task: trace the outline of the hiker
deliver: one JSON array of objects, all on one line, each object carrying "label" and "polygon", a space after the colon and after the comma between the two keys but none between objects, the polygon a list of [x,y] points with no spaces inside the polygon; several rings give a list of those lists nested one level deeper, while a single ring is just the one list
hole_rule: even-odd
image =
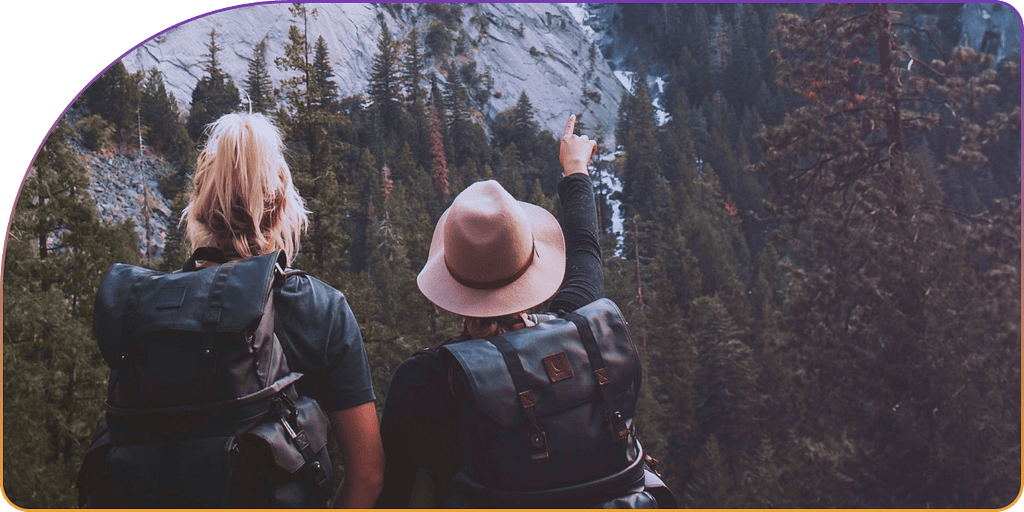
[{"label": "hiker", "polygon": [[[195,251],[183,271],[155,276],[148,270],[114,265],[97,297],[97,338],[112,369],[112,392],[108,399],[108,412],[94,446],[109,450],[96,458],[105,468],[98,472],[83,466],[79,492],[95,491],[135,496],[118,500],[105,506],[226,506],[232,507],[325,506],[333,491],[325,438],[334,432],[346,474],[332,504],[337,507],[366,508],[373,506],[382,486],[384,463],[369,367],[358,325],[342,293],[312,276],[287,268],[298,252],[300,235],[307,225],[307,214],[283,156],[284,146],[278,129],[262,114],[231,113],[222,117],[208,127],[208,141],[198,159],[190,202],[184,212],[188,244]],[[228,434],[216,432],[231,444],[230,454],[214,463],[229,468],[203,482],[193,472],[205,464],[192,462],[189,470],[175,470],[173,466],[202,456],[188,454],[186,444],[214,419],[173,432],[140,432],[141,439],[124,440],[139,430],[138,412],[154,411],[141,385],[165,374],[174,378],[178,370],[161,368],[160,361],[145,360],[146,351],[171,350],[160,339],[133,341],[134,347],[120,351],[121,359],[138,358],[123,368],[109,346],[129,335],[118,333],[126,315],[119,312],[134,305],[135,336],[143,319],[201,318],[203,329],[222,333],[240,305],[257,298],[265,290],[257,318],[266,332],[263,352],[273,352],[253,364],[244,336],[252,343],[260,333],[243,335],[241,356],[219,354],[209,366],[224,374],[216,383],[243,379],[240,369],[263,376],[281,369],[265,386],[278,393],[268,407],[286,411],[273,421],[257,415],[256,424]],[[132,472],[131,462],[117,454],[144,449],[147,442],[162,435],[164,454],[140,451],[127,459],[159,460],[160,471],[142,468],[136,476],[117,475],[113,484],[95,480],[99,474]],[[159,489],[175,500],[169,505],[149,489],[124,489],[145,478],[158,487],[174,487],[167,478],[188,482],[192,489]],[[169,403],[186,410],[209,386],[192,385]],[[322,492],[312,501],[297,481],[314,472]],[[274,452],[251,467],[239,464],[239,453],[246,455]],[[144,292],[137,298],[123,299],[132,283]],[[266,501],[244,506],[257,494],[270,492]],[[203,272],[216,272],[211,285],[198,280]],[[171,387],[158,381],[151,389],[158,395]],[[168,282],[147,296],[146,284]],[[215,339],[215,350],[229,351],[223,338]],[[247,453],[243,446],[254,440],[260,447]],[[198,310],[189,302],[206,302],[208,310]],[[230,395],[218,398],[214,405],[232,402]],[[185,335],[187,326],[170,325]],[[185,354],[180,360],[190,362],[196,357]],[[203,378],[203,369],[191,373]],[[203,486],[226,488],[207,491]]]},{"label": "hiker", "polygon": [[[419,289],[433,304],[462,318],[463,334],[410,356],[396,369],[389,388],[380,425],[387,459],[384,488],[376,504],[378,508],[451,507],[560,506],[566,502],[548,498],[519,502],[503,501],[504,494],[492,494],[488,500],[466,496],[460,478],[482,490],[487,486],[472,484],[473,476],[464,474],[469,462],[463,457],[471,434],[465,426],[460,434],[460,402],[453,391],[460,374],[468,374],[467,364],[458,369],[453,357],[456,347],[466,347],[484,337],[500,344],[495,336],[547,331],[554,315],[533,315],[526,312],[550,299],[549,312],[573,312],[603,296],[603,273],[595,199],[587,164],[596,153],[596,142],[574,134],[576,118],[572,115],[564,128],[559,157],[565,174],[558,187],[565,223],[564,237],[557,219],[541,207],[513,199],[495,180],[475,183],[459,194],[437,223],[426,264],[416,279]],[[517,485],[532,490],[531,478],[545,479],[541,466],[527,464],[521,472],[513,468],[485,468],[496,472],[495,481],[523,480]],[[627,401],[634,405],[639,386],[639,363],[631,337],[623,342],[632,356],[628,365]],[[510,450],[514,459],[529,449],[515,436],[502,449],[477,448],[478,452]],[[488,342],[489,356],[483,357],[505,371],[496,349]],[[588,505],[586,499],[598,499],[598,491],[586,496],[571,496],[575,507]],[[571,467],[569,480],[588,471],[587,467]],[[539,447],[550,429],[531,438]],[[557,487],[558,476],[536,485]],[[549,457],[543,445],[533,459]],[[516,410],[501,412],[518,422]],[[553,368],[571,366],[552,360]],[[496,462],[477,465],[501,466],[502,460]],[[629,466],[637,471],[641,460]],[[625,332],[624,322],[620,322],[619,332]],[[625,502],[616,502],[620,506],[633,506]]]},{"label": "hiker", "polygon": [[[302,372],[305,377],[297,383],[299,392],[317,399],[328,415],[345,466],[345,478],[335,506],[345,508],[371,507],[380,490],[384,463],[368,362],[357,323],[343,294],[313,277],[304,275],[291,279],[274,301],[285,353],[293,371]],[[214,246],[233,258],[244,258],[283,248],[291,262],[298,251],[299,237],[306,225],[306,213],[302,200],[294,186],[283,153],[284,148],[279,132],[262,114],[226,114],[212,125],[206,148],[200,156],[194,180],[195,191],[185,213],[190,247]],[[256,215],[263,219],[258,225],[252,220]]]}]

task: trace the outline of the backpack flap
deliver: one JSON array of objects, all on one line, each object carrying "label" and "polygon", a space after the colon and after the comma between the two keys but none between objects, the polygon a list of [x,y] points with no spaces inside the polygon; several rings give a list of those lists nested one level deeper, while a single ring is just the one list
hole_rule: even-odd
[{"label": "backpack flap", "polygon": [[[542,416],[600,398],[595,392],[599,385],[577,328],[571,321],[561,318],[540,323],[533,327],[508,333],[503,336],[515,347],[527,376],[535,401],[536,415]],[[521,426],[525,420],[519,409],[521,404],[509,371],[498,348],[487,340],[480,339],[443,345],[441,351],[450,355],[462,371],[468,389],[481,415],[504,427]],[[613,393],[633,395],[634,400],[622,400],[622,413],[632,418],[635,408],[635,397],[639,393],[640,371],[639,357],[626,322],[616,305],[608,299],[600,299],[575,311],[587,320],[593,332],[607,367]]]},{"label": "backpack flap", "polygon": [[[253,353],[265,358],[261,346],[264,339],[273,339],[273,322],[261,322],[272,310],[271,293],[274,285],[275,269],[283,260],[283,253],[277,252],[261,256],[187,272],[162,273],[130,265],[116,264],[107,273],[98,290],[94,314],[94,331],[104,358],[111,369],[110,392],[111,402],[118,407],[163,407],[230,399],[255,392],[286,373],[288,368],[274,368],[274,375],[267,375],[265,361],[254,362]],[[250,375],[254,366],[258,373]],[[223,343],[228,338],[236,342]]]},{"label": "backpack flap", "polygon": [[[113,265],[104,278],[98,290],[94,313],[94,331],[109,365],[117,362],[117,357],[110,358],[108,352],[132,339],[156,332],[175,330],[201,332],[205,321],[216,320],[217,332],[243,332],[257,323],[263,315],[274,277],[274,269],[284,253],[277,252],[265,255],[189,272],[162,273],[140,267],[118,263]],[[223,281],[218,304],[212,306],[208,305],[215,278],[220,269]]]},{"label": "backpack flap", "polygon": [[[637,455],[630,433],[641,378],[639,358],[627,325],[614,302],[602,298],[574,312],[593,336],[599,357],[595,360],[584,345],[582,334],[569,315],[486,340],[473,340],[445,345],[440,350],[455,370],[453,387],[458,397],[462,418],[460,433],[466,451],[463,471],[480,485],[508,490],[532,490],[539,487],[567,486],[613,474],[634,462]],[[509,471],[509,463],[521,465]],[[618,412],[619,422],[611,417]]]}]

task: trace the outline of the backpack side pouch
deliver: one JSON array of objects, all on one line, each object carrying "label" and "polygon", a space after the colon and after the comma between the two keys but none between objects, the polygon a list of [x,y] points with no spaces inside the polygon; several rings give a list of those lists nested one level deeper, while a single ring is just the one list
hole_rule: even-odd
[{"label": "backpack side pouch", "polygon": [[325,507],[333,489],[333,470],[327,447],[329,421],[316,400],[301,395],[293,400],[296,413],[293,421],[283,418],[277,421],[263,423],[240,436],[239,445],[244,458],[252,451],[261,454],[268,466],[269,488],[273,490],[273,501],[280,507],[316,508]]}]

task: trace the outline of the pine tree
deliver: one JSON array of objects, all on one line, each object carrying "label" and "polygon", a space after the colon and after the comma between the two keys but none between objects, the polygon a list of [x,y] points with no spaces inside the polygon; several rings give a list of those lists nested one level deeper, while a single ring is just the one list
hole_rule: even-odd
[{"label": "pine tree", "polygon": [[314,46],[314,59],[313,63],[314,77],[319,93],[315,100],[314,106],[320,110],[333,113],[337,110],[337,105],[340,98],[338,88],[334,80],[334,72],[330,60],[329,50],[326,41],[323,36],[319,36]]},{"label": "pine tree", "polygon": [[381,20],[380,24],[381,32],[377,44],[378,51],[373,60],[367,93],[370,101],[370,109],[374,131],[374,153],[379,159],[383,154],[383,148],[394,141],[397,129],[402,119],[401,78],[399,74],[400,58],[397,42],[393,38],[386,23]]},{"label": "pine tree", "polygon": [[269,113],[276,109],[276,100],[272,81],[269,73],[267,57],[267,37],[265,37],[254,46],[252,57],[249,61],[246,80],[243,85],[249,103],[253,112]]},{"label": "pine tree", "polygon": [[713,18],[710,30],[710,39],[708,43],[709,55],[708,60],[712,71],[719,73],[723,72],[730,67],[730,62],[733,54],[732,47],[732,30],[722,11],[718,11]]},{"label": "pine tree", "polygon": [[524,161],[529,161],[531,155],[535,154],[536,145],[535,140],[540,126],[534,118],[534,109],[524,89],[521,94],[512,112],[511,120],[512,126],[512,141],[515,143],[520,154],[520,158]]},{"label": "pine tree", "polygon": [[195,156],[193,144],[186,129],[179,120],[180,115],[175,97],[166,90],[162,74],[154,67],[149,73],[143,85],[141,93],[140,118],[145,127],[146,139],[153,150],[163,153],[170,160],[180,165],[183,170],[189,168]]},{"label": "pine tree", "polygon": [[525,90],[521,93],[516,105],[500,113],[496,116],[493,128],[493,143],[496,148],[506,148],[514,144],[518,159],[524,162],[532,160],[536,155],[534,151],[537,145],[537,136],[539,129],[539,125],[534,118],[534,109]]},{"label": "pine tree", "polygon": [[355,198],[362,179],[357,175],[349,176],[348,165],[342,158],[345,150],[353,150],[337,139],[337,132],[348,120],[342,111],[333,112],[325,102],[325,95],[330,96],[330,77],[333,73],[328,64],[326,43],[322,43],[321,58],[318,67],[315,51],[308,42],[309,24],[319,15],[315,9],[310,10],[303,4],[295,4],[288,10],[302,24],[289,26],[289,40],[284,49],[284,56],[274,59],[279,68],[292,74],[281,83],[284,100],[283,108],[279,112],[278,126],[282,127],[288,149],[288,161],[295,183],[309,210],[309,224],[296,265],[312,273],[333,286],[346,290],[350,280],[347,270],[352,266],[352,252],[356,236],[343,223],[359,209]]},{"label": "pine tree", "polygon": [[474,151],[474,139],[472,131],[473,121],[471,120],[470,103],[467,91],[457,72],[449,72],[443,99],[448,114],[446,118],[447,123],[446,130],[450,161],[457,166],[464,164]]},{"label": "pine tree", "polygon": [[419,40],[419,29],[413,28],[403,41],[404,56],[401,60],[400,76],[407,105],[412,105],[417,101],[425,99],[425,92],[422,85],[424,65],[422,51],[422,46]]},{"label": "pine tree", "polygon": [[643,65],[639,64],[633,78],[633,96],[620,105],[620,124],[616,128],[616,139],[622,141],[625,157],[621,178],[623,185],[623,202],[629,210],[638,213],[644,218],[650,218],[651,207],[649,195],[663,179],[660,168],[657,129],[646,74]]},{"label": "pine tree", "polygon": [[684,32],[685,36],[685,47],[693,60],[689,63],[680,62],[680,68],[685,66],[689,69],[695,70],[691,76],[690,86],[686,92],[692,102],[699,103],[714,94],[714,87],[712,81],[712,73],[702,71],[711,69],[710,57],[712,53],[711,22],[704,4],[696,4],[694,8],[692,14],[687,20],[687,28]]},{"label": "pine tree", "polygon": [[142,73],[134,74],[129,74],[122,62],[118,61],[99,77],[84,91],[76,103],[84,105],[88,111],[99,116],[107,122],[112,124],[114,132],[114,142],[119,145],[132,143],[137,135],[136,112],[140,100],[138,82],[143,78]]},{"label": "pine tree", "polygon": [[186,122],[186,126],[191,137],[196,141],[201,141],[205,127],[225,114],[236,111],[239,107],[240,101],[239,92],[232,79],[221,70],[217,55],[223,48],[217,46],[216,39],[217,35],[215,29],[211,29],[209,42],[206,46],[209,53],[204,55],[208,58],[204,68],[205,74],[197,83],[193,90],[190,110]]}]

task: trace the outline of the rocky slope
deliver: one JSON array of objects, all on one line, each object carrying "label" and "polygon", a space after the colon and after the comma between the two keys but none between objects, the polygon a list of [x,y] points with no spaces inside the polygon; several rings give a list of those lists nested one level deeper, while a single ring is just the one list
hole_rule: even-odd
[{"label": "rocky slope", "polygon": [[[173,168],[161,159],[152,155],[133,153],[99,154],[93,153],[89,162],[91,177],[90,193],[96,202],[102,219],[118,222],[130,219],[135,223],[135,230],[140,242],[140,253],[146,255],[148,246],[151,258],[160,258],[164,246],[166,229],[173,222],[170,201],[159,193],[159,183],[165,175],[175,172]],[[149,228],[147,232],[146,205],[149,213]]]}]

